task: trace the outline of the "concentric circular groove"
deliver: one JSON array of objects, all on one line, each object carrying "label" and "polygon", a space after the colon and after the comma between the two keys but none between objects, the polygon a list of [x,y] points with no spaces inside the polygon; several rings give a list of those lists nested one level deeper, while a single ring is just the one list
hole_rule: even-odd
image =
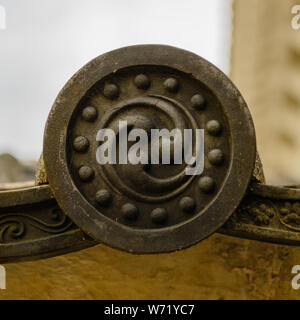
[{"label": "concentric circular groove", "polygon": [[[184,248],[201,241],[221,227],[241,201],[253,171],[256,151],[254,129],[246,104],[235,87],[225,75],[205,60],[187,51],[167,46],[146,45],[123,48],[98,57],[78,72],[61,92],[54,105],[46,126],[44,142],[44,154],[46,169],[50,184],[58,203],[80,228],[92,237],[113,247],[137,253],[167,252]],[[191,157],[184,158],[185,152],[184,143],[177,155],[182,153],[184,161],[180,164],[175,164],[175,153],[170,155],[170,164],[154,163],[132,164],[100,164],[97,160],[97,152],[106,141],[96,141],[100,129],[111,129],[119,137],[124,128],[119,124],[125,121],[127,125],[128,135],[136,129],[143,129],[148,134],[153,129],[179,129],[183,136],[186,129],[193,132],[186,147],[194,156],[199,146],[203,146],[203,167],[196,160],[195,165],[204,170],[198,175],[187,175],[186,169],[194,169]],[[197,130],[202,130],[204,143],[196,141]],[[116,157],[121,151],[120,146],[125,147],[124,142],[116,141]],[[137,141],[128,141],[126,150],[130,156],[131,149]],[[174,151],[175,145],[174,140],[169,150]]]}]

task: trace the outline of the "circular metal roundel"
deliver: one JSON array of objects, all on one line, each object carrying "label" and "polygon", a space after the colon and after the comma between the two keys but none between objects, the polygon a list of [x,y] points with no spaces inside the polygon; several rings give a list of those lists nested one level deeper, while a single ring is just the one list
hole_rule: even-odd
[{"label": "circular metal roundel", "polygon": [[[195,54],[174,47],[158,45],[141,45],[118,49],[96,58],[74,75],[57,97],[46,126],[44,142],[44,159],[50,185],[59,204],[75,223],[93,238],[113,247],[136,253],[150,253],[167,252],[184,248],[196,243],[213,233],[228,219],[240,202],[249,183],[254,166],[256,152],[254,127],[247,107],[239,92],[228,78],[215,67]],[[169,145],[163,140],[153,141],[164,130],[170,133]]]}]

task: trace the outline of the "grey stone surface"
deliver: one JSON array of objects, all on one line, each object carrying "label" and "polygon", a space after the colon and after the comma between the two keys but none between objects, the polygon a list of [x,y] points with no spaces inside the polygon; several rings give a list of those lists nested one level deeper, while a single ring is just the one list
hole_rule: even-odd
[{"label": "grey stone surface", "polygon": [[4,154],[0,155],[0,183],[4,183],[19,182],[34,180],[35,178],[36,163],[34,161],[30,162],[22,162],[13,157],[12,155],[8,154]]}]

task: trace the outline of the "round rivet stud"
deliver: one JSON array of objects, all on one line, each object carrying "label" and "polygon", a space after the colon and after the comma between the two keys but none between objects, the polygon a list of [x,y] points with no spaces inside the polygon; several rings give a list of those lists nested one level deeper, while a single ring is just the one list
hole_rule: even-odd
[{"label": "round rivet stud", "polygon": [[82,112],[82,118],[86,121],[90,122],[94,122],[97,119],[98,113],[96,108],[89,106],[85,108],[84,108]]},{"label": "round rivet stud", "polygon": [[130,203],[126,203],[128,204],[123,205],[121,209],[121,212],[123,216],[126,220],[130,220],[132,221],[137,219],[139,211],[138,211],[137,207]]},{"label": "round rivet stud", "polygon": [[105,84],[104,91],[104,96],[109,99],[114,100],[112,99],[117,99],[119,96],[119,89],[117,85],[113,84],[107,84],[106,86]]},{"label": "round rivet stud", "polygon": [[149,78],[147,76],[143,74],[138,74],[140,75],[137,75],[134,81],[135,84],[138,89],[147,90],[149,88],[151,83]]},{"label": "round rivet stud", "polygon": [[170,92],[175,93],[179,90],[179,83],[177,79],[173,78],[169,78],[164,82],[164,86],[166,90]]},{"label": "round rivet stud", "polygon": [[193,213],[196,207],[196,203],[194,199],[190,197],[187,196],[182,198],[179,203],[180,207],[183,211],[187,213]]},{"label": "round rivet stud", "polygon": [[200,94],[198,94],[194,95],[191,99],[191,103],[193,108],[194,107],[196,109],[204,109],[206,104],[205,98]]},{"label": "round rivet stud", "polygon": [[79,170],[79,176],[82,181],[87,182],[91,181],[94,177],[94,170],[91,168],[87,166],[82,166]]},{"label": "round rivet stud", "polygon": [[111,203],[112,199],[112,195],[111,194],[108,190],[104,189],[100,189],[96,194],[96,195],[95,199],[98,204],[102,206],[107,206]]},{"label": "round rivet stud", "polygon": [[162,208],[157,208],[153,210],[151,214],[151,219],[153,223],[158,224],[163,224],[167,221],[168,217],[168,215],[166,209]]},{"label": "round rivet stud", "polygon": [[215,189],[215,183],[213,179],[211,177],[205,176],[200,178],[198,184],[200,190],[205,193],[212,193]]},{"label": "round rivet stud", "polygon": [[73,147],[75,151],[80,152],[84,152],[88,150],[90,143],[89,145],[89,141],[86,137],[80,136],[78,137],[76,137],[73,142]]},{"label": "round rivet stud", "polygon": [[210,135],[217,136],[221,133],[222,128],[220,123],[216,120],[212,120],[208,122],[206,126],[207,130]]},{"label": "round rivet stud", "polygon": [[221,165],[224,161],[224,154],[221,150],[217,149],[212,149],[208,154],[208,159],[210,163],[216,166],[217,166]]}]

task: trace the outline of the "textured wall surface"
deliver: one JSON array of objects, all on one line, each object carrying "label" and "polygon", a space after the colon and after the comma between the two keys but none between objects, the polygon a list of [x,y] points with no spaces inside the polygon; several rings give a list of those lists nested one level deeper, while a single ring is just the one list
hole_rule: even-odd
[{"label": "textured wall surface", "polygon": [[[7,290],[0,293],[0,299],[272,299],[300,299],[300,291],[296,291],[291,288],[291,269],[293,265],[300,264],[300,248],[275,245],[229,237],[216,234],[198,245],[186,250],[170,254],[145,256],[137,256],[117,251],[101,245],[76,253],[41,261],[7,265]],[[232,77],[247,100],[255,121],[260,151],[267,175],[267,179],[272,182],[287,182],[300,181],[300,170],[297,166],[300,154],[300,132],[297,123],[300,118],[299,87],[300,83],[299,52],[294,41],[296,37],[300,38],[300,30],[297,35],[290,27],[292,1],[274,0],[239,0],[235,2],[232,59]]]},{"label": "textured wall surface", "polygon": [[258,148],[264,167],[265,174],[269,183],[278,184],[297,184],[300,180],[300,90],[300,30],[294,30],[291,25],[293,16],[291,12],[293,5],[300,4],[299,0],[253,0],[249,1],[237,0],[234,3],[233,43],[232,50],[231,76],[247,102],[254,120],[257,136]]},{"label": "textured wall surface", "polygon": [[300,293],[291,289],[291,266],[298,263],[296,254],[300,249],[266,244],[258,242],[232,238],[220,235],[215,235],[209,239],[194,247],[183,251],[164,255],[138,256],[128,254],[102,246],[92,248],[76,253],[41,261],[7,265],[7,290],[0,293],[0,299],[244,299],[295,298],[300,297]]}]

